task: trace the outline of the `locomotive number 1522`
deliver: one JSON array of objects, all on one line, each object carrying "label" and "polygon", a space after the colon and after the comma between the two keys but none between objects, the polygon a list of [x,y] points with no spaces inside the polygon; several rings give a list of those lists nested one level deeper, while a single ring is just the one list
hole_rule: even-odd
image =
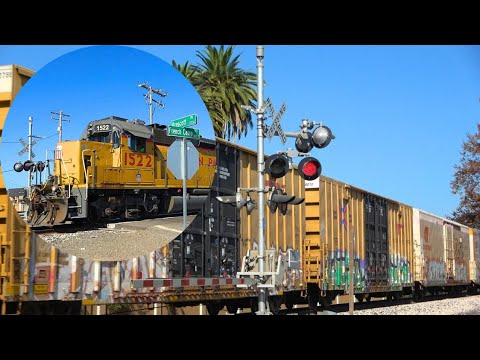
[{"label": "locomotive number 1522", "polygon": [[153,157],[150,155],[146,155],[130,152],[125,152],[124,155],[124,166],[146,167],[149,168],[153,167]]}]

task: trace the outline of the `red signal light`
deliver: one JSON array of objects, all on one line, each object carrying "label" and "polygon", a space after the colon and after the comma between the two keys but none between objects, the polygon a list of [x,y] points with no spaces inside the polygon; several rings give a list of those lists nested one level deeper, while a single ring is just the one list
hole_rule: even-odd
[{"label": "red signal light", "polygon": [[303,159],[302,159],[298,166],[300,176],[306,180],[310,180],[309,181],[317,179],[320,175],[322,170],[320,162],[316,159],[312,157],[307,157]]},{"label": "red signal light", "polygon": [[24,171],[28,171],[33,170],[34,166],[34,163],[32,161],[28,160],[24,162],[23,167]]},{"label": "red signal light", "polygon": [[313,162],[309,162],[304,165],[303,170],[304,175],[309,176],[309,177],[315,175],[317,171],[317,166]]}]

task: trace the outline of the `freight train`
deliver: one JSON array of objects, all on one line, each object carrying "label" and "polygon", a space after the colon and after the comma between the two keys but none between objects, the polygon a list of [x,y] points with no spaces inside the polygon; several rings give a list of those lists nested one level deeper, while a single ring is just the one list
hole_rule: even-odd
[{"label": "freight train", "polygon": [[[234,314],[238,309],[256,310],[258,282],[257,270],[258,224],[255,209],[249,216],[245,207],[238,211],[233,205],[220,203],[216,196],[233,196],[238,187],[249,188],[256,186],[256,152],[221,139],[217,139],[213,149],[217,165],[210,191],[198,215],[186,230],[168,245],[142,257],[116,261],[92,261],[61,252],[30,232],[12,211],[12,207],[5,195],[1,198],[0,215],[2,256],[0,262],[2,313],[79,313],[81,308],[95,307],[98,314],[114,304],[127,307],[142,304],[153,306],[156,312],[183,313],[200,304],[206,305],[208,313],[215,314],[225,310]],[[396,298],[402,296],[421,297],[429,293],[479,292],[480,279],[480,231],[336,180],[323,176],[314,181],[303,181],[295,168],[284,177],[273,181],[267,177],[267,185],[306,200],[297,206],[288,205],[286,213],[265,211],[267,268],[268,274],[265,285],[269,288],[269,308],[274,314],[283,306],[290,308],[297,304],[309,304],[311,308],[331,303],[339,295],[348,294],[350,259],[353,255],[354,294],[359,302],[378,297]],[[80,156],[76,164],[84,162]],[[250,195],[256,201],[256,193]]]},{"label": "freight train", "polygon": [[[217,138],[217,159],[223,172],[231,175],[227,179],[216,178],[204,209],[187,230],[170,244],[168,252],[171,260],[168,271],[171,279],[132,279],[132,286],[135,291],[126,297],[140,299],[144,296],[160,299],[170,291],[161,289],[167,284],[172,292],[175,287],[199,287],[215,278],[232,278],[236,288],[247,292],[199,302],[206,303],[209,313],[216,314],[225,306],[232,314],[239,308],[250,308],[255,312],[257,304],[256,290],[260,284],[269,288],[269,309],[277,314],[283,303],[287,309],[297,304],[308,304],[313,311],[320,305],[327,307],[340,295],[348,294],[350,276],[353,276],[354,294],[358,302],[375,298],[399,299],[404,296],[412,296],[417,299],[430,294],[478,293],[480,286],[480,231],[348,184],[323,176],[313,181],[303,181],[296,168],[283,178],[272,181],[267,177],[267,186],[282,188],[285,193],[305,199],[304,203],[294,206],[289,205],[286,213],[266,211],[266,270],[268,274],[263,281],[258,277],[257,224],[254,211],[250,216],[244,207],[239,212],[231,205],[219,203],[217,197],[232,195],[237,187],[250,187],[255,184],[256,152]],[[353,257],[353,272],[349,270],[351,257]],[[200,303],[191,298],[190,304]],[[176,286],[172,279],[179,279]]]},{"label": "freight train", "polygon": [[[44,183],[32,186],[29,192],[29,205],[26,222],[33,227],[49,227],[73,222],[121,219],[122,220],[134,220],[161,215],[182,212],[182,179],[177,179],[167,166],[167,149],[175,141],[174,137],[167,136],[166,127],[158,124],[147,125],[141,120],[129,120],[116,116],[89,122],[80,140],[59,142],[56,147],[52,173]],[[215,142],[209,139],[190,140],[199,152],[199,169],[187,182],[187,207],[190,212],[198,211],[203,205],[215,172]],[[18,162],[14,167],[16,171],[43,171],[43,164],[24,163]]]}]

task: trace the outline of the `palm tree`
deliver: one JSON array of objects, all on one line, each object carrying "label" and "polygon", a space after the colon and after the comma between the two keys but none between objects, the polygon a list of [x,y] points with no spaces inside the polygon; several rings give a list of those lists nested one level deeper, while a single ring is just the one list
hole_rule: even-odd
[{"label": "palm tree", "polygon": [[256,75],[238,67],[240,54],[233,57],[234,46],[229,46],[225,49],[223,45],[218,48],[208,45],[203,50],[195,52],[200,61],[197,65],[189,65],[187,61],[183,66],[172,60],[172,65],[184,75],[195,87],[205,103],[210,115],[216,136],[230,139],[247,135],[248,127],[253,128],[251,113],[241,108],[241,105],[249,105],[255,108],[256,90]]},{"label": "palm tree", "polygon": [[172,66],[176,69],[185,77],[191,82],[193,82],[193,80],[196,74],[196,67],[188,63],[188,61],[184,64],[183,65],[179,64],[174,60],[172,60]]}]

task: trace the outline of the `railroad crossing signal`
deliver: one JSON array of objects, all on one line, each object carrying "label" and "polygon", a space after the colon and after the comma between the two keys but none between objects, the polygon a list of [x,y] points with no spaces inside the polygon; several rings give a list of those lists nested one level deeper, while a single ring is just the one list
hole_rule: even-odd
[{"label": "railroad crossing signal", "polygon": [[24,163],[20,162],[15,163],[13,169],[17,172],[27,171],[28,172],[33,172],[37,171],[39,172],[43,172],[44,170],[48,165],[40,161],[35,164],[34,162],[30,160],[26,160]]},{"label": "railroad crossing signal", "polygon": [[320,176],[322,169],[320,162],[316,159],[312,157],[304,157],[300,162],[298,166],[299,175],[305,180],[310,181],[317,179]]},{"label": "railroad crossing signal", "polygon": [[271,212],[275,213],[278,208],[283,215],[287,214],[288,205],[298,205],[304,202],[304,198],[300,198],[293,195],[289,195],[285,193],[281,188],[274,188],[271,192],[267,204]]},{"label": "railroad crossing signal", "polygon": [[[29,151],[29,145],[22,139],[24,138],[20,138],[19,141],[23,146],[23,149],[17,153],[19,154],[17,155],[21,155],[20,156]],[[32,149],[31,153],[31,157],[34,158],[35,156],[35,155]],[[32,141],[32,148],[36,143],[36,141]]]},{"label": "railroad crossing signal", "polygon": [[286,175],[289,170],[289,162],[288,158],[284,155],[280,154],[275,154],[277,155],[272,155],[267,158],[265,165],[265,170],[270,176],[270,177],[275,179],[280,178]]},{"label": "railroad crossing signal", "polygon": [[268,109],[273,119],[273,121],[268,131],[267,130],[266,136],[270,139],[276,134],[281,137],[282,143],[286,143],[286,137],[280,124],[280,121],[286,111],[287,107],[285,101],[282,105],[278,113],[276,114],[271,101],[268,97],[265,103],[265,108]]}]

